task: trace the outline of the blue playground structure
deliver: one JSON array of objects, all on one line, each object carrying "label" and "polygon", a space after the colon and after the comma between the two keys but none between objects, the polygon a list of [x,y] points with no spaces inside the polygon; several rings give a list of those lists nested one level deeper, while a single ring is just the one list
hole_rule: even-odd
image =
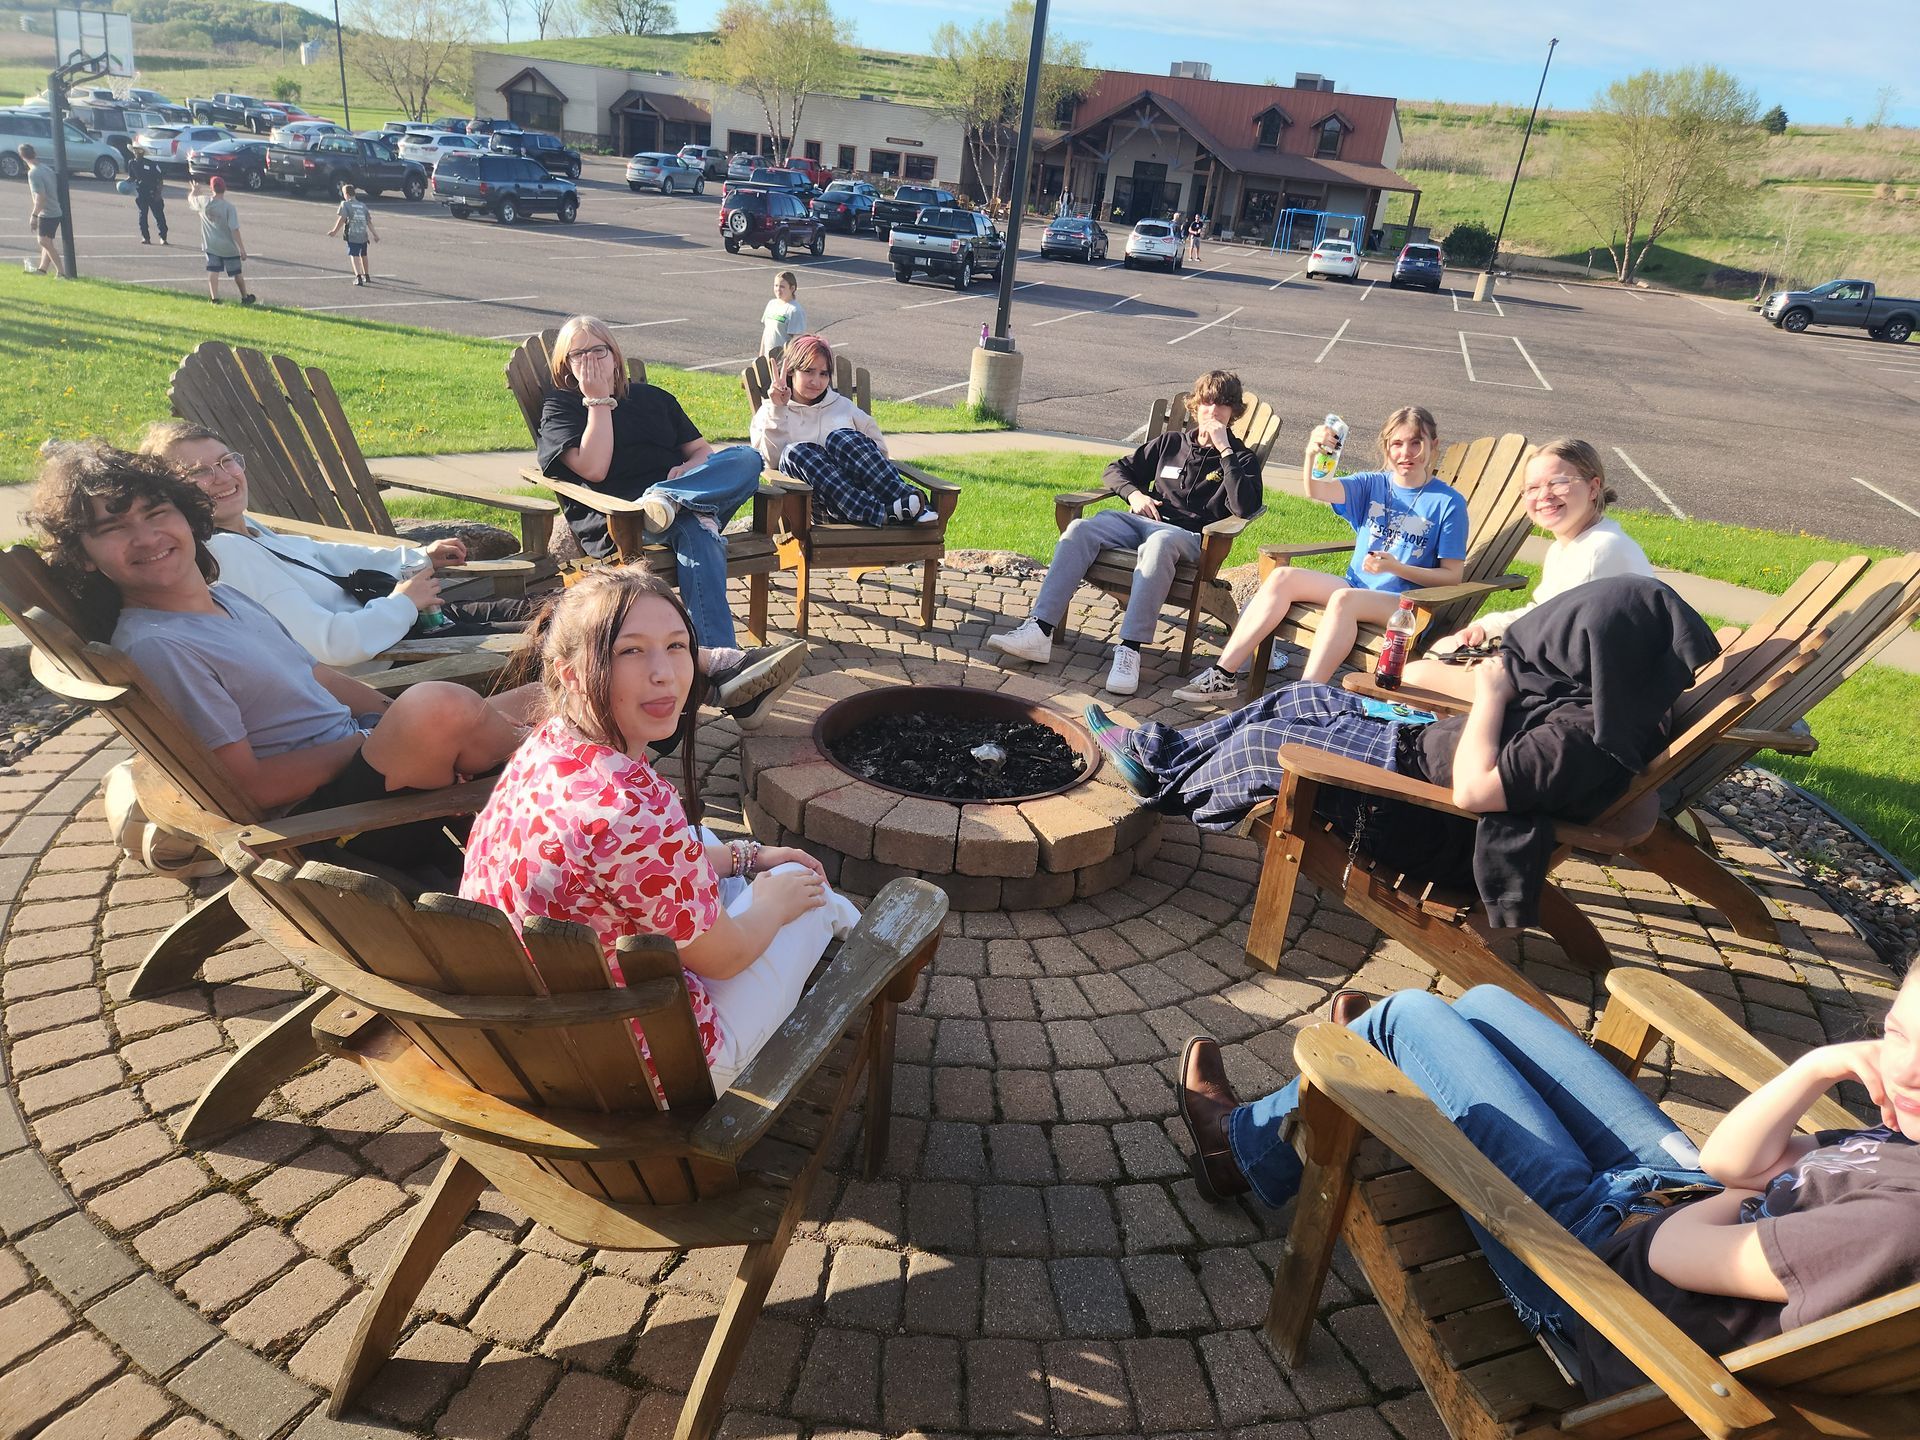
[{"label": "blue playground structure", "polygon": [[[1310,249],[1322,242],[1331,222],[1349,222],[1350,236],[1358,249],[1364,249],[1367,235],[1365,218],[1357,214],[1290,208],[1284,210],[1277,216],[1269,253],[1281,249]],[[1305,240],[1306,230],[1311,226],[1311,240]]]}]

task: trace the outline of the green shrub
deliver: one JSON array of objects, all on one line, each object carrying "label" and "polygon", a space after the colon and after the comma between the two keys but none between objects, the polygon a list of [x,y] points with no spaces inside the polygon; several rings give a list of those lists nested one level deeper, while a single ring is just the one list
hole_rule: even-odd
[{"label": "green shrub", "polygon": [[272,82],[272,94],[276,100],[294,104],[300,100],[302,88],[301,81],[295,76],[288,74],[282,74],[275,77]]},{"label": "green shrub", "polygon": [[1470,266],[1487,263],[1494,256],[1495,234],[1485,226],[1475,221],[1466,221],[1455,225],[1444,238],[1443,242],[1447,257],[1453,263]]},{"label": "green shrub", "polygon": [[1777,104],[1761,117],[1760,123],[1769,135],[1780,135],[1785,133],[1788,127],[1788,117],[1782,106]]}]

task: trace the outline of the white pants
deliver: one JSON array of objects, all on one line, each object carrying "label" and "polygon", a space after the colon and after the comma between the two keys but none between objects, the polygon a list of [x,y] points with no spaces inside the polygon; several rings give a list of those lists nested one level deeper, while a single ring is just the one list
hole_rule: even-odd
[{"label": "white pants", "polygon": [[[831,940],[845,937],[860,920],[857,906],[828,887],[825,902],[782,927],[758,959],[730,979],[702,978],[716,1011],[722,1042],[709,1067],[716,1092],[725,1091],[795,1009],[808,978]],[[737,917],[751,905],[751,882],[738,877],[720,880],[720,899],[729,914]],[[716,854],[724,853],[724,841],[702,826],[702,839]],[[803,868],[793,863],[767,873]]]}]

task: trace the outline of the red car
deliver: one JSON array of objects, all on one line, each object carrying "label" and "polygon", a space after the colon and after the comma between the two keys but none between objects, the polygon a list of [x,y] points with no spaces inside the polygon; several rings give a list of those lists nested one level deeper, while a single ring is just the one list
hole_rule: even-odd
[{"label": "red car", "polygon": [[809,214],[806,203],[789,191],[740,187],[723,199],[718,225],[727,252],[736,254],[744,245],[767,249],[775,260],[785,259],[790,247],[805,247],[816,257],[825,253],[825,224]]},{"label": "red car", "polygon": [[833,172],[818,160],[804,157],[792,157],[787,162],[784,168],[801,172],[818,187],[824,189],[831,184],[834,178]]}]

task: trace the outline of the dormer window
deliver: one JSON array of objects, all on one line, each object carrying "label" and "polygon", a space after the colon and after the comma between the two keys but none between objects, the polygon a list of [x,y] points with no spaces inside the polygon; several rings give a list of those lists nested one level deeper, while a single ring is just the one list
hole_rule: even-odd
[{"label": "dormer window", "polygon": [[1346,127],[1337,117],[1329,117],[1319,128],[1316,152],[1316,158],[1325,159],[1338,159]]},{"label": "dormer window", "polygon": [[1263,149],[1278,149],[1282,133],[1290,122],[1284,111],[1274,105],[1255,117],[1257,147]]}]

